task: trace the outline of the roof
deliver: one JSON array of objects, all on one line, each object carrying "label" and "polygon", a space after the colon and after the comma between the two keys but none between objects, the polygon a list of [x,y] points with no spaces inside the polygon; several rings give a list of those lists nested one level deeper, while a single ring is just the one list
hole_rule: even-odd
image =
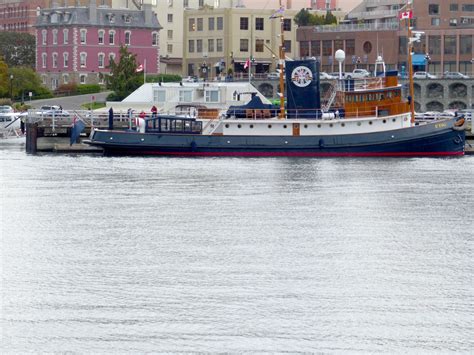
[{"label": "roof", "polygon": [[[96,8],[96,19],[94,22],[90,15],[90,10],[94,10],[87,7],[61,7],[41,10],[41,14],[37,18],[36,27],[56,25],[64,26],[67,25],[74,25],[89,26],[135,28],[147,28],[157,30],[162,28],[155,14],[149,16],[144,12],[148,10],[115,9],[103,6]],[[150,20],[147,22],[147,17]]]}]

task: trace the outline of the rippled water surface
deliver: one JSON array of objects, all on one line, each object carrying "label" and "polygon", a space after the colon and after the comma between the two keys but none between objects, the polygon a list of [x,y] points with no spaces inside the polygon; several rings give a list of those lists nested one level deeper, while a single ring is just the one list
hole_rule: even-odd
[{"label": "rippled water surface", "polygon": [[474,352],[473,311],[474,157],[442,159],[352,159],[222,158],[210,159],[166,158],[115,158],[80,155],[25,155],[23,145],[0,143],[1,193],[1,352],[166,352],[199,351],[222,352]]}]

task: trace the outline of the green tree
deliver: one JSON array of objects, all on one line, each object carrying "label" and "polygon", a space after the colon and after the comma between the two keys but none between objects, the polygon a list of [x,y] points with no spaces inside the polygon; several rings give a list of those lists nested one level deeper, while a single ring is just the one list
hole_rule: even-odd
[{"label": "green tree", "polygon": [[294,17],[294,21],[296,25],[301,26],[308,26],[312,25],[311,22],[311,15],[307,9],[301,9]]},{"label": "green tree", "polygon": [[3,56],[4,60],[8,65],[9,67],[20,66],[28,66],[34,69],[35,65],[36,42],[34,36],[28,33],[6,32],[0,32],[0,56]]},{"label": "green tree", "polygon": [[0,55],[0,97],[8,97],[9,93],[9,82],[8,65],[4,62],[2,57]]},{"label": "green tree", "polygon": [[113,92],[108,99],[112,99],[118,101],[122,100],[143,84],[143,75],[136,72],[138,66],[136,59],[136,55],[129,52],[126,46],[121,46],[119,53],[119,61],[115,62],[112,58],[109,65],[107,68],[110,69],[110,73],[105,76],[107,88],[113,91]]},{"label": "green tree", "polygon": [[336,17],[329,11],[326,14],[326,16],[322,15],[313,14],[306,9],[302,9],[294,16],[294,22],[299,26],[317,26],[321,25],[337,23]]},{"label": "green tree", "polygon": [[333,24],[337,24],[337,18],[329,11],[327,11],[324,21],[324,22],[326,25]]},{"label": "green tree", "polygon": [[28,99],[28,93],[32,92],[34,98],[45,97],[50,96],[50,92],[42,85],[41,80],[37,73],[33,69],[29,67],[14,67],[9,69],[9,75],[13,75],[12,85],[13,97],[17,99]]}]

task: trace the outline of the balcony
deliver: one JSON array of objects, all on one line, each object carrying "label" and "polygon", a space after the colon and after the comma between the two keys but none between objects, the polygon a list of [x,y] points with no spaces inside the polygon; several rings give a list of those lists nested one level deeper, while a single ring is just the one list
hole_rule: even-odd
[{"label": "balcony", "polygon": [[314,26],[314,32],[343,32],[366,31],[393,31],[399,29],[399,22],[395,22],[391,23],[373,23],[351,24],[343,24],[335,26],[330,25],[320,26]]},{"label": "balcony", "polygon": [[373,10],[375,11],[370,11],[352,12],[347,15],[349,19],[363,19],[365,20],[381,18],[393,17],[398,18],[398,15],[400,10]]}]

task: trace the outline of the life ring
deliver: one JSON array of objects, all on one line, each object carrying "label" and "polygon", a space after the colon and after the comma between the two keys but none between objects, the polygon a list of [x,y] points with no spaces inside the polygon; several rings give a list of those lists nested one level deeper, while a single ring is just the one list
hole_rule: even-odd
[{"label": "life ring", "polygon": [[463,130],[465,129],[466,121],[464,117],[461,117],[454,123],[453,128],[456,130]]}]

